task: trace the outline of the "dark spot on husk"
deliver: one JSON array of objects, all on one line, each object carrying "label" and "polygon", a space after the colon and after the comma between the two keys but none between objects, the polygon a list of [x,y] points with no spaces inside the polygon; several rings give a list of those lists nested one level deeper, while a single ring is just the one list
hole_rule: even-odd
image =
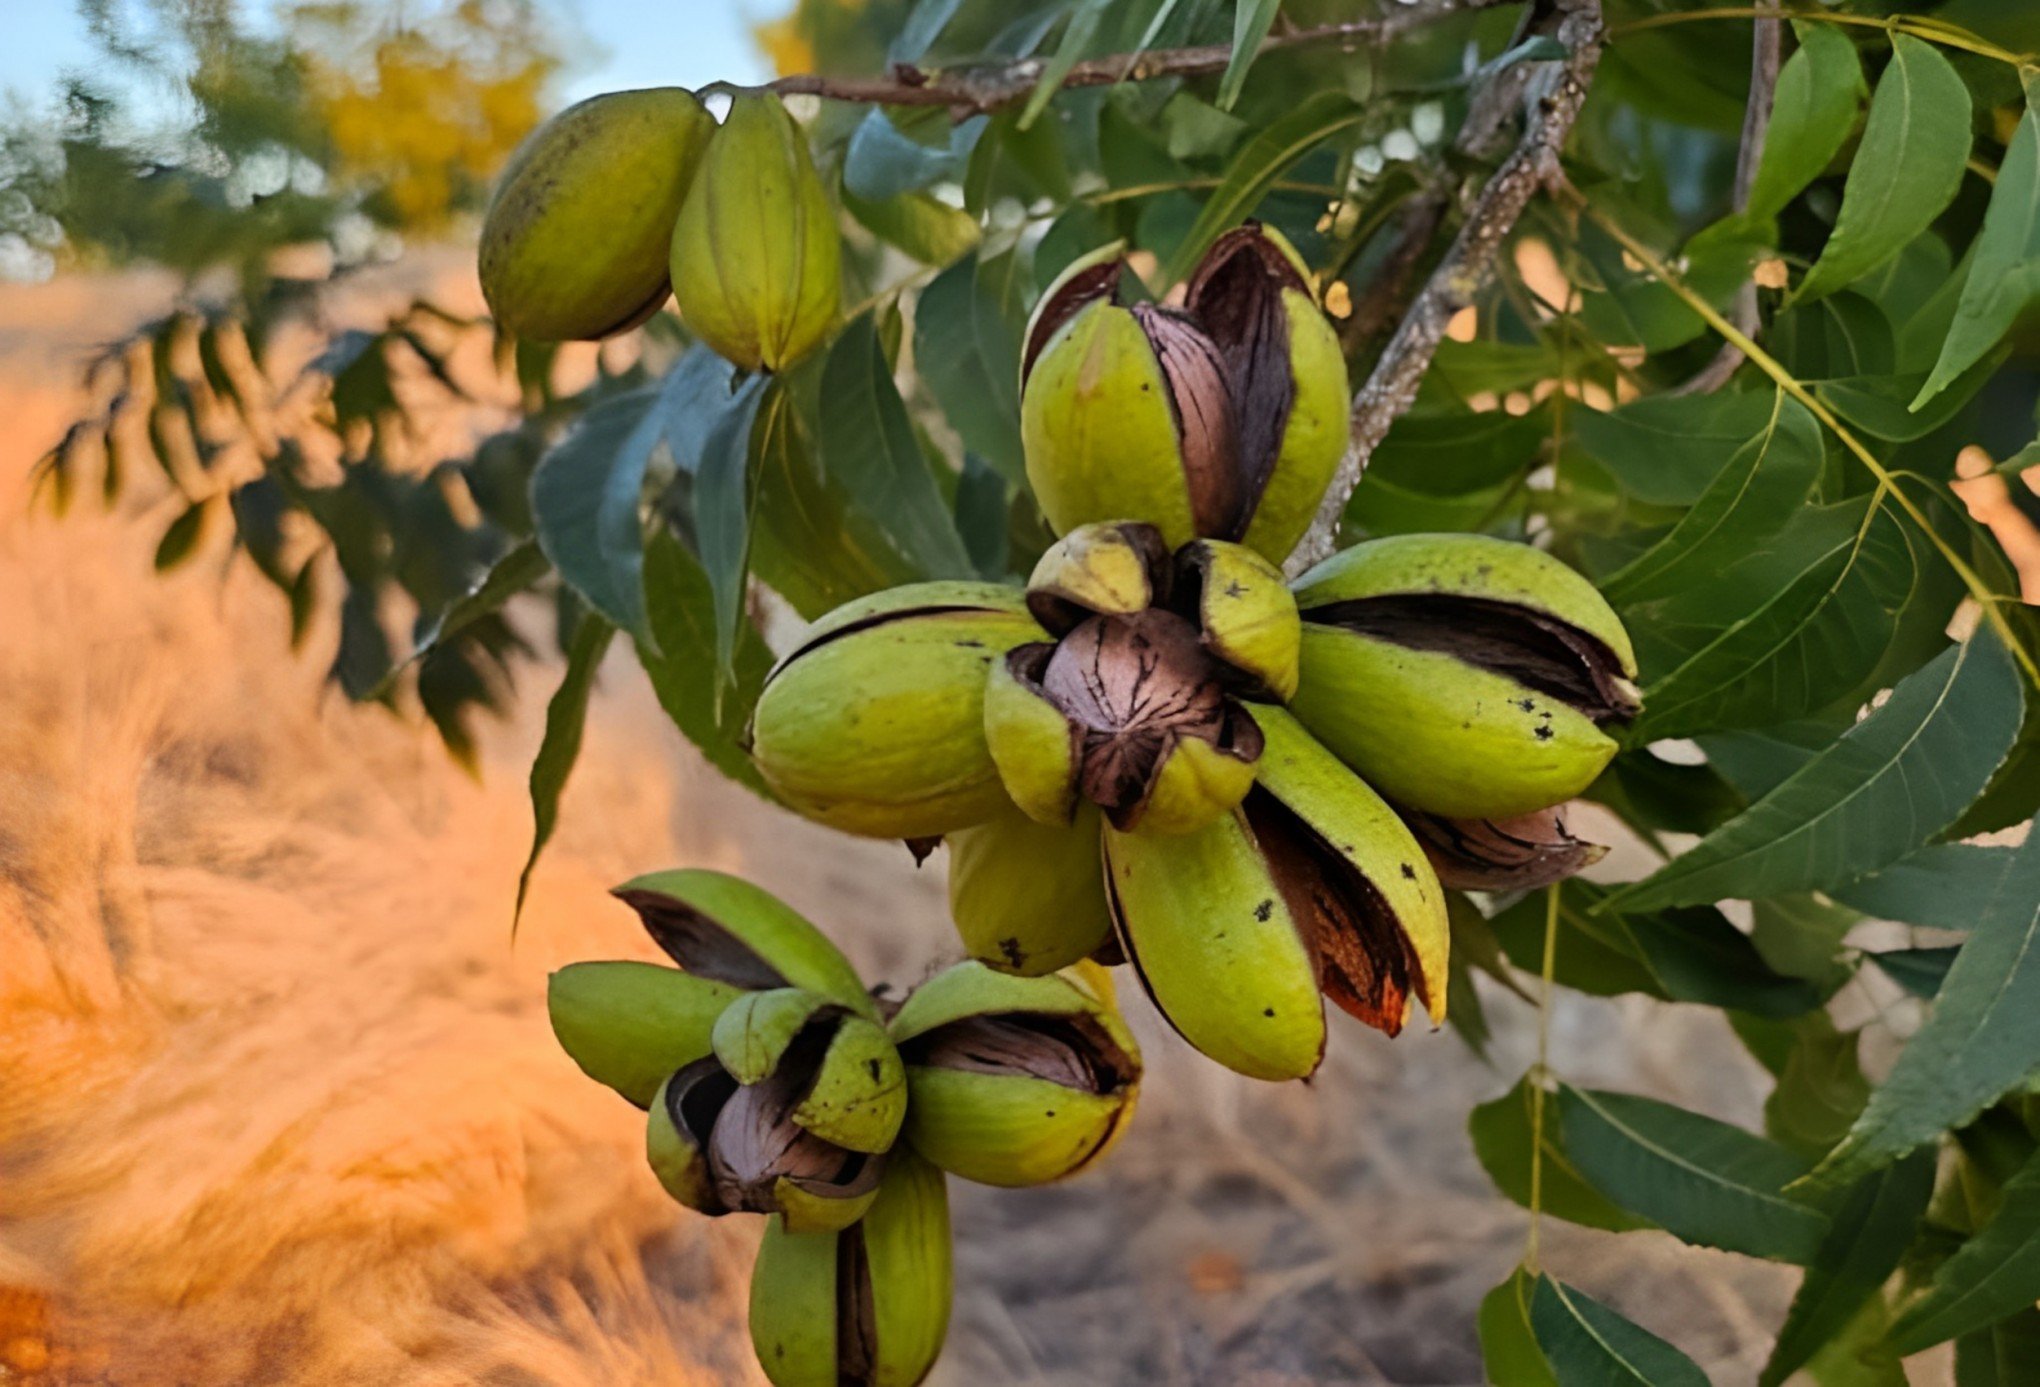
[{"label": "dark spot on husk", "polygon": [[[1170,586],[1169,608],[1203,630],[1205,597],[1212,557],[1209,547],[1201,543],[1184,545],[1176,554]],[[1274,695],[1255,674],[1226,662],[1222,652],[1210,648],[1206,632],[1207,648],[1211,650],[1217,677],[1228,692],[1250,699],[1274,700]],[[1223,595],[1237,599],[1245,595],[1247,588],[1236,579],[1229,579]]]},{"label": "dark spot on husk", "polygon": [[[1401,593],[1324,604],[1301,613],[1305,621],[1351,631],[1410,649],[1447,654],[1476,667],[1512,679],[1578,710],[1597,724],[1628,721],[1640,708],[1624,677],[1620,660],[1604,642],[1549,615],[1510,603],[1447,594]],[[1516,704],[1530,712],[1529,699]]]}]

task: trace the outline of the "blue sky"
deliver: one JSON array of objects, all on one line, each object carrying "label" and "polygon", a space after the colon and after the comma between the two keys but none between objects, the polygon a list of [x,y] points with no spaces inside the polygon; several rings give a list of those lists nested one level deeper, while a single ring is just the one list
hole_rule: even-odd
[{"label": "blue sky", "polygon": [[699,86],[716,79],[755,83],[771,75],[749,34],[752,23],[789,11],[792,0],[550,0],[560,11],[577,15],[584,30],[603,52],[599,65],[570,77],[562,93],[569,100],[611,89],[663,85]]},{"label": "blue sky", "polygon": [[[748,35],[752,22],[784,12],[790,0],[541,0],[549,8],[576,19],[594,50],[586,67],[568,75],[560,90],[563,102],[609,89],[658,85],[697,86],[716,79],[755,81],[767,76],[763,60]],[[0,89],[41,105],[62,72],[88,64],[94,54],[71,0],[0,0],[7,13],[5,42],[0,44]],[[265,0],[242,0],[249,13],[265,10]]]}]

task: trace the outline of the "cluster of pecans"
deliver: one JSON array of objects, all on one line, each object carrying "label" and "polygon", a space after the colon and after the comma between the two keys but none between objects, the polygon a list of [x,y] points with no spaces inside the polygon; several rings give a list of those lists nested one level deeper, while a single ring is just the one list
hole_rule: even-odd
[{"label": "cluster of pecans", "polygon": [[945,1175],[1011,1188],[1060,1179],[1092,1164],[1115,1142],[1136,1102],[1140,1054],[1114,1004],[1109,976],[1094,966],[1022,979],[966,961],[931,977],[895,1006],[876,999],[837,948],[807,920],[755,885],[714,871],[678,870],[638,878],[616,890],[677,968],[630,961],[577,962],[553,974],[547,1004],[558,1040],[585,1072],[647,1112],[646,1155],[661,1184],[683,1206],[713,1216],[742,1212],[770,1215],[753,1274],[750,1327],[759,1362],[779,1385],[919,1382],[939,1354],[951,1307],[951,1253]]},{"label": "cluster of pecans", "polygon": [[991,968],[1032,976],[1087,958],[1129,963],[1172,1026],[1203,1053],[1250,1077],[1295,1080],[1315,1071],[1327,1041],[1323,998],[1391,1035],[1419,1008],[1442,1020],[1448,936],[1445,888],[1523,889],[1575,870],[1593,855],[1548,812],[1586,788],[1617,749],[1604,727],[1638,711],[1633,650],[1616,616],[1587,580],[1534,547],[1476,535],[1404,535],[1353,545],[1290,583],[1279,568],[1315,513],[1344,445],[1346,369],[1301,260],[1278,232],[1247,224],[1217,241],[1174,306],[1120,303],[1126,267],[1115,247],[1075,263],[1040,299],[1023,348],[1022,424],[1029,481],[1060,534],[1026,584],[918,583],[859,599],[818,620],[771,672],[752,718],[751,753],[770,785],[796,811],[851,833],[951,844],[951,907],[969,952]]},{"label": "cluster of pecans", "polygon": [[[950,847],[950,907],[970,958],[886,1008],[814,927],[758,888],[712,872],[666,872],[620,889],[679,971],[632,963],[579,963],[555,975],[550,1004],[559,1040],[588,1073],[648,1110],[647,1154],[666,1189],[690,1209],[771,1215],[754,1278],[750,1322],[761,1365],[779,1387],[919,1382],[938,1354],[948,1316],[950,1264],[944,1174],[1010,1187],[1063,1178],[1098,1159],[1130,1115],[1141,1068],[1103,967],[1124,963],[1186,1041],[1236,1072],[1273,1081],[1309,1077],[1327,1045],[1325,1000],[1392,1036],[1418,1011],[1444,1018],[1449,889],[1522,890],[1572,873],[1599,851],[1567,834],[1556,808],[1587,787],[1617,749],[1607,729],[1639,711],[1634,653],[1619,620],[1589,582],[1539,549],[1480,535],[1404,535],[1355,544],[1291,581],[1281,568],[1318,511],[1346,443],[1348,371],[1306,264],[1281,234],[1250,222],[1219,238],[1177,295],[1148,302],[1116,245],[1075,261],[1040,298],[1022,344],[1021,432],[1029,484],[1056,536],[1025,585],[940,580],[871,593],[819,618],[776,664],[756,705],[747,743],[760,773],[786,806],[842,832]],[[672,293],[688,329],[743,370],[779,370],[826,340],[837,319],[841,256],[832,208],[798,128],[773,96],[740,95],[719,129],[690,93],[663,90],[602,96],[557,116],[512,160],[483,231],[482,284],[506,330],[539,338],[599,337],[644,320]]]}]

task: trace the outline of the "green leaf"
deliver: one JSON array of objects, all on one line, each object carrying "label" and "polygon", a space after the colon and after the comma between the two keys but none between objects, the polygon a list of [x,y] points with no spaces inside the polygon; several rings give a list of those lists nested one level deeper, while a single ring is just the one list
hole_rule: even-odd
[{"label": "green leaf", "polygon": [[1284,115],[1269,123],[1232,158],[1218,187],[1211,193],[1190,229],[1168,259],[1165,277],[1171,284],[1186,279],[1216,237],[1251,213],[1273,186],[1295,163],[1324,141],[1356,125],[1366,118],[1366,110],[1339,92],[1321,91],[1311,94]]},{"label": "green leaf", "polygon": [[899,395],[873,322],[867,316],[849,325],[832,346],[820,383],[819,416],[825,426],[820,445],[826,472],[848,490],[907,569],[920,578],[973,577],[974,571]]},{"label": "green leaf", "polygon": [[674,535],[661,532],[647,546],[645,571],[649,626],[657,646],[638,643],[637,655],[667,716],[720,772],[766,798],[772,797],[742,744],[743,733],[772,662],[772,655],[750,620],[741,622],[732,663],[733,685],[718,698],[714,595],[701,564]]},{"label": "green leaf", "polygon": [[548,705],[543,736],[529,776],[529,790],[533,808],[534,825],[532,843],[519,877],[513,920],[513,936],[520,919],[534,868],[556,826],[560,797],[581,748],[589,700],[599,666],[617,628],[598,612],[590,611],[582,616],[570,647],[563,680]]},{"label": "green leaf", "polygon": [[1221,111],[1231,111],[1260,47],[1265,39],[1280,7],[1280,0],[1235,0],[1235,13],[1231,55],[1220,82],[1217,104]]},{"label": "green leaf", "polygon": [[[1442,341],[1419,391],[1420,408],[1432,398],[1427,392],[1441,392],[1445,398],[1462,405],[1483,394],[1530,390],[1541,382],[1565,373],[1569,365],[1561,344],[1543,335],[1533,344],[1479,339],[1463,342],[1449,337]],[[1477,418],[1524,419],[1496,410],[1476,413]],[[1410,420],[1406,414],[1396,427]]]},{"label": "green leaf", "polygon": [[1782,1145],[1705,1116],[1644,1097],[1560,1086],[1556,1096],[1568,1153],[1582,1177],[1614,1203],[1691,1243],[1803,1264],[1811,1261],[1829,1227],[1825,1216],[1781,1192],[1809,1169],[1810,1162]]},{"label": "green leaf", "polygon": [[2033,831],[2016,851],[1998,886],[1971,923],[1971,933],[1948,972],[1929,1019],[1910,1040],[1847,1138],[1807,1179],[1814,1189],[1836,1189],[1888,1164],[1949,1129],[1964,1124],[2001,1095],[2027,1081],[2040,1067],[2040,831]]},{"label": "green leaf", "polygon": [[1837,1208],[1830,1230],[1808,1268],[1759,1379],[1759,1387],[1778,1387],[1848,1326],[1898,1267],[1914,1236],[1933,1190],[1935,1167],[1933,1152],[1922,1152],[1862,1181]]},{"label": "green leaf", "polygon": [[1057,51],[1044,67],[1018,121],[1018,130],[1028,130],[1058,91],[1070,70],[1090,46],[1113,0],[1075,0]]},{"label": "green leaf", "polygon": [[1619,752],[1599,779],[1585,792],[1585,797],[1607,806],[1632,827],[1647,835],[1665,832],[1705,834],[1747,808],[1747,799],[1712,765],[1683,765],[1660,759],[1644,747]]},{"label": "green leaf", "polygon": [[1799,23],[1794,25],[1799,47],[1779,72],[1772,115],[1759,167],[1749,193],[1748,215],[1758,218],[1775,218],[1793,198],[1828,167],[1854,128],[1857,111],[1867,91],[1856,46],[1838,27],[1817,23]]},{"label": "green leaf", "polygon": [[[1777,536],[1708,584],[1679,593],[1658,612],[1632,608],[1628,625],[1639,635],[1645,667],[1665,664],[1680,642],[1698,646],[1645,689],[1644,712],[1630,732],[1632,743],[1772,724],[1814,712],[1855,688],[1875,670],[1892,637],[1894,618],[1917,581],[1918,569],[1902,528],[1892,511],[1865,498],[1832,508],[1802,510]],[[1724,629],[1713,626],[1722,612],[1738,614]]]},{"label": "green leaf", "polygon": [[772,379],[761,374],[744,379],[703,440],[699,467],[694,479],[694,514],[696,549],[711,586],[716,637],[714,648],[718,686],[729,681],[746,585],[755,490],[752,465],[752,427]]},{"label": "green leaf", "polygon": [[870,231],[911,258],[927,265],[946,266],[968,252],[978,241],[980,233],[977,218],[924,192],[910,192],[875,201],[863,200],[845,189],[842,198],[845,208]]},{"label": "green leaf", "polygon": [[961,7],[962,0],[919,0],[894,36],[886,55],[889,64],[914,64],[920,61]]},{"label": "green leaf", "polygon": [[1840,288],[1877,269],[1928,228],[1953,199],[1960,186],[1971,147],[1971,102],[1968,89],[1952,65],[1929,43],[1902,33],[1892,34],[1893,58],[1878,82],[1861,142],[1851,165],[1834,231],[1794,296],[1794,302],[1806,302]]},{"label": "green leaf", "polygon": [[925,189],[940,181],[958,179],[970,152],[988,122],[985,116],[974,116],[954,126],[940,121],[946,141],[939,145],[925,144],[900,131],[892,112],[874,106],[857,126],[846,145],[843,167],[843,193],[864,203],[877,203]]},{"label": "green leaf", "polygon": [[1559,1387],[1709,1387],[1707,1376],[1679,1350],[1576,1289],[1547,1277],[1539,1277],[1532,1299],[1531,1318],[1534,1331]]},{"label": "green leaf", "polygon": [[1813,381],[1808,383],[1819,400],[1862,432],[1891,442],[1909,442],[1923,438],[1950,423],[1991,379],[2009,351],[1993,349],[1952,381],[1929,405],[1915,401],[1926,375],[1919,371]]},{"label": "green leaf", "polygon": [[[1796,893],[1754,902],[1750,940],[1768,965],[1787,975],[1812,981],[1822,995],[1829,995],[1852,977],[1855,969],[1843,959],[1843,939],[1860,917],[1857,912],[1810,893]],[[1832,1141],[1820,1144],[1823,1151]]]},{"label": "green leaf", "polygon": [[975,454],[966,453],[962,472],[959,478],[955,503],[956,525],[977,575],[993,582],[1007,578],[1010,542],[1009,525],[1009,485],[1001,475]]},{"label": "green leaf", "polygon": [[1955,929],[1967,928],[2002,888],[2003,879],[2017,855],[2014,848],[1939,842],[1919,849],[1873,875],[1833,888],[1832,896],[1868,916],[1907,924]]},{"label": "green leaf", "polygon": [[[1585,294],[1580,307],[1583,320],[1604,344],[1640,347],[1650,353],[1667,352],[1707,332],[1706,321],[1668,285],[1651,276],[1630,270],[1618,246],[1597,234],[1582,237],[1578,247],[1599,285]],[[1678,250],[1682,282],[1716,308],[1726,308],[1747,280],[1755,261],[1769,251],[1769,237],[1744,218],[1729,218],[1701,230]]]},{"label": "green leaf", "polygon": [[477,621],[499,612],[511,598],[525,591],[553,570],[536,539],[526,539],[504,553],[473,586],[447,606],[417,640],[412,655],[402,665],[392,669],[375,692],[377,696],[387,691],[403,670],[431,656]]},{"label": "green leaf", "polygon": [[1536,1283],[1535,1274],[1520,1266],[1504,1281],[1483,1298],[1476,1318],[1486,1380],[1497,1387],[1558,1387],[1535,1336],[1530,1319],[1532,1298]]},{"label": "green leaf", "polygon": [[966,210],[983,217],[1001,200],[1009,197],[1029,203],[1044,197],[1061,204],[1073,196],[1067,148],[1063,139],[1064,127],[1061,121],[1038,125],[1030,129],[1020,125],[1016,114],[1003,112],[993,118],[973,149],[963,183]]},{"label": "green leaf", "polygon": [[460,632],[477,620],[501,610],[510,598],[533,586],[551,569],[535,540],[525,540],[504,553],[475,584],[442,612],[420,641],[420,653]]},{"label": "green leaf", "polygon": [[1827,719],[1804,719],[1760,729],[1707,736],[1698,739],[1711,766],[1750,801],[1765,796],[1830,745],[1846,728],[1846,724]]},{"label": "green leaf", "polygon": [[1764,1104],[1766,1133],[1812,1162],[1820,1158],[1842,1138],[1865,1107],[1871,1088],[1861,1069],[1857,1033],[1838,1031],[1825,1011],[1815,1011],[1789,1024],[1794,1039],[1777,1074],[1778,1082]]},{"label": "green leaf", "polygon": [[[756,477],[750,567],[761,580],[786,599],[802,617],[813,619],[848,600],[907,581],[913,577],[878,533],[876,524],[839,480],[823,470],[808,441],[811,418],[821,427],[809,402],[792,399],[790,389],[767,390],[750,434],[751,466]],[[811,360],[781,384],[811,384],[819,374],[820,363]]]},{"label": "green leaf", "polygon": [[157,572],[166,572],[179,566],[195,553],[204,535],[208,512],[207,502],[193,500],[164,532],[154,553],[153,566]]},{"label": "green leaf", "polygon": [[2024,1387],[2040,1379],[2040,1311],[2026,1308],[1989,1329],[1964,1336],[1956,1345],[1956,1387]]},{"label": "green leaf", "polygon": [[[1867,293],[1878,278],[1900,279],[1900,270],[1910,271],[1921,256],[1910,247],[1863,286],[1866,292],[1844,289],[1819,300],[1781,312],[1772,323],[1769,345],[1774,355],[1802,381],[1853,376],[1874,376],[1896,370],[1897,350],[1894,324],[1884,308]],[[1914,247],[1943,244],[1930,235],[1912,243]]]},{"label": "green leaf", "polygon": [[531,480],[533,516],[538,543],[563,579],[616,625],[640,634],[645,629],[640,502],[648,462],[661,434],[660,387],[654,384],[618,394],[591,407],[538,463]]},{"label": "green leaf", "polygon": [[1915,997],[1931,1001],[1937,996],[1959,952],[1959,946],[1947,946],[1877,951],[1868,956],[1885,974]]},{"label": "green leaf", "polygon": [[1936,1271],[1930,1290],[1905,1308],[1891,1328],[1889,1342],[1900,1355],[1920,1352],[1938,1343],[1987,1327],[2022,1310],[2030,1310],[2040,1298],[2040,1156],[2034,1156],[2004,1186],[2000,1205],[1991,1219]]},{"label": "green leaf", "polygon": [[1020,318],[1017,259],[1011,253],[988,260],[968,256],[942,272],[922,291],[914,314],[915,362],[923,382],[963,440],[966,449],[985,458],[1014,486],[1026,484],[1019,425]]},{"label": "green leaf", "polygon": [[1971,265],[1955,317],[1934,368],[1911,405],[1916,410],[1989,353],[2024,311],[2040,301],[2040,70],[2022,71],[2028,106],[2008,146],[1971,258]]},{"label": "green leaf", "polygon": [[1695,504],[1722,472],[1724,458],[1731,457],[1769,426],[1776,410],[1773,392],[1750,391],[1697,395],[1649,395],[1605,412],[1578,407],[1568,412],[1568,423],[1585,452],[1605,467],[1628,495],[1652,505],[1686,506]]},{"label": "green leaf", "polygon": [[2021,699],[2018,673],[1996,637],[1982,631],[1898,684],[1888,701],[1745,812],[1652,875],[1615,893],[1609,903],[1633,910],[1829,888],[1884,867],[1916,848],[1949,824],[1985,785],[2016,735]]},{"label": "green leaf", "polygon": [[[1527,1074],[1506,1095],[1475,1107],[1469,1114],[1468,1128],[1479,1163],[1502,1193],[1527,1209],[1530,1205],[1534,1090]],[[1540,1189],[1543,1213],[1591,1228],[1617,1232],[1649,1227],[1648,1221],[1622,1209],[1586,1182],[1567,1156],[1555,1095],[1545,1094]]]},{"label": "green leaf", "polygon": [[[1638,992],[1657,998],[1726,1007],[1777,1018],[1799,1015],[1820,1004],[1822,992],[1802,979],[1781,976],[1766,963],[1750,940],[1717,910],[1702,908],[1649,913],[1605,909],[1606,887],[1571,881],[1561,893],[1555,978],[1563,985],[1596,996]],[[1531,973],[1539,971],[1546,904],[1541,892],[1513,905],[1492,920],[1494,933],[1513,963]]]},{"label": "green leaf", "polygon": [[1747,551],[1752,541],[1780,529],[1808,494],[1821,471],[1825,453],[1819,425],[1810,412],[1779,390],[1774,397],[1772,416],[1763,429],[1731,455],[1727,463],[1669,535],[1600,584],[1606,598],[1620,606],[1670,594],[1713,575]]},{"label": "green leaf", "polygon": [[1392,427],[1370,459],[1362,487],[1355,491],[1356,500],[1368,487],[1390,482],[1423,494],[1445,498],[1461,496],[1503,483],[1535,465],[1541,446],[1552,432],[1549,408],[1541,406],[1518,416],[1502,411],[1403,416]]},{"label": "green leaf", "polygon": [[1888,1308],[1880,1296],[1866,1301],[1855,1317],[1816,1351],[1803,1370],[1808,1380],[1817,1387],[1908,1387],[1909,1379],[1899,1359],[1883,1345],[1883,1336],[1889,1322]]}]

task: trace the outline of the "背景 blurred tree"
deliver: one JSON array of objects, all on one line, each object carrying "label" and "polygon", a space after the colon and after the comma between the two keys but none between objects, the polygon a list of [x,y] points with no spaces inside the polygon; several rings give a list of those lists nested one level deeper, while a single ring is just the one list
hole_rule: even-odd
[{"label": "\u80cc\u666f blurred tree", "polygon": [[[470,458],[446,461],[421,445],[416,412],[423,401],[462,401],[501,382],[460,381],[447,362],[460,338],[492,328],[431,302],[415,302],[376,330],[335,330],[323,315],[329,289],[356,268],[386,261],[408,244],[445,237],[483,205],[496,169],[545,112],[574,35],[535,0],[322,0],[257,7],[221,0],[78,0],[97,58],[87,71],[63,73],[50,109],[21,108],[0,126],[0,248],[66,268],[160,265],[183,278],[175,308],[95,354],[85,372],[93,407],[49,454],[39,478],[53,502],[66,504],[88,459],[108,505],[143,478],[152,504],[167,486],[179,501],[156,554],[167,569],[197,554],[213,517],[230,514],[237,548],[288,596],[294,642],[304,639],[316,612],[337,608],[340,632],[331,672],[350,696],[394,703],[395,627],[408,617],[417,631],[524,532],[523,475],[558,419],[546,352],[499,350],[497,367],[520,382],[525,417]],[[454,636],[417,668],[416,697],[460,760],[471,763],[470,709],[501,704],[521,637],[494,616]],[[305,323],[327,344],[305,365],[303,347],[279,352],[280,327]]]},{"label": "\u80cc\u666f blurred tree", "polygon": [[562,35],[529,0],[461,0],[424,8],[379,0],[343,0],[283,5],[259,20],[228,0],[80,0],[81,15],[100,56],[92,70],[63,76],[53,112],[18,113],[0,132],[0,230],[67,264],[154,262],[188,274],[230,266],[254,287],[278,247],[325,241],[343,265],[373,252],[380,232],[436,233],[483,201],[495,168],[544,113],[547,81],[559,70]]}]

